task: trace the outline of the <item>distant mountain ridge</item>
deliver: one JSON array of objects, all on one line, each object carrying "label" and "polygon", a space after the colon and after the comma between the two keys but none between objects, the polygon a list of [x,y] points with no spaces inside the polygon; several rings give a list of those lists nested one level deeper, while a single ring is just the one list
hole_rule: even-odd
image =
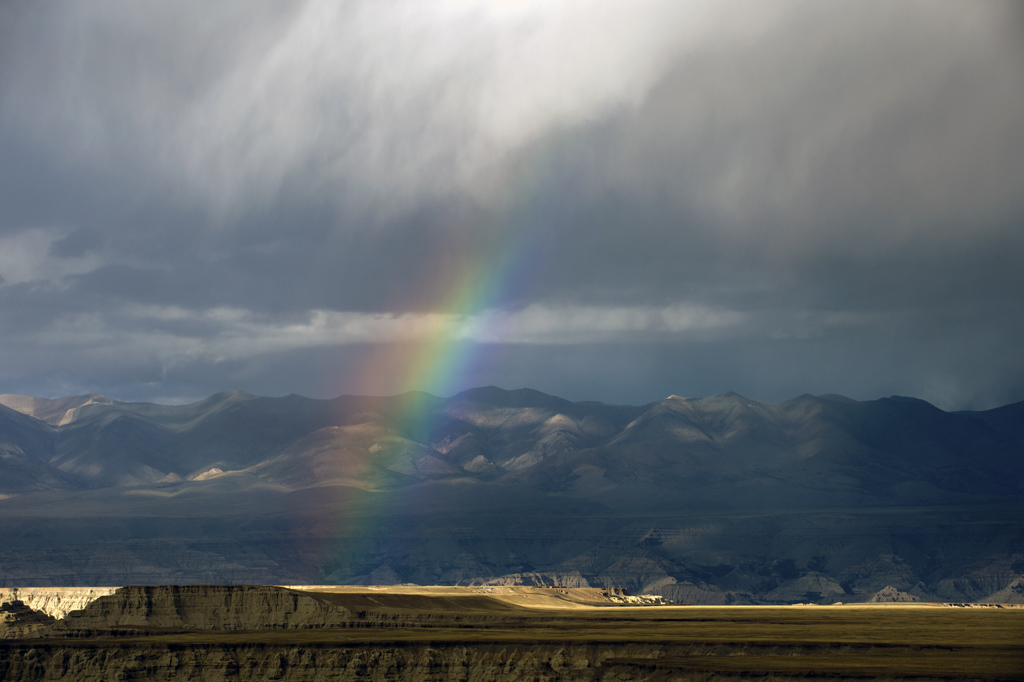
[{"label": "distant mountain ridge", "polygon": [[[343,396],[330,400],[224,392],[185,406],[117,402],[94,394],[53,400],[0,394],[0,537],[11,549],[0,551],[0,585],[31,584],[18,565],[33,555],[47,585],[63,576],[82,585],[84,565],[95,567],[95,584],[180,581],[365,582],[373,578],[424,583],[511,581],[542,575],[546,581],[622,586],[691,601],[769,601],[866,599],[887,585],[917,597],[970,600],[997,593],[1012,596],[1024,573],[1024,402],[980,412],[946,412],[918,399],[897,397],[861,402],[838,396],[802,396],[779,403],[761,403],[733,393],[696,399],[673,397],[638,407],[569,401],[536,391],[482,387],[444,399],[422,394],[388,397]],[[256,537],[241,549],[222,522],[230,516]],[[191,569],[173,554],[184,547],[199,553]],[[64,536],[80,519],[91,519],[76,538]],[[133,557],[120,569],[112,557],[127,552]]]},{"label": "distant mountain ridge", "polygon": [[[288,453],[301,460],[301,448],[367,453],[372,448],[405,448],[416,462],[425,457],[445,463],[421,471],[403,459],[388,465],[396,474],[417,470],[412,478],[481,477],[483,471],[530,480],[571,475],[566,468],[598,463],[617,484],[654,466],[659,474],[652,482],[674,490],[669,481],[690,488],[701,481],[743,480],[773,472],[776,480],[796,481],[811,488],[823,486],[819,473],[865,475],[864,466],[885,467],[893,482],[928,482],[946,494],[1020,492],[1024,443],[1024,402],[982,412],[946,413],[921,400],[895,397],[862,403],[838,396],[802,396],[781,403],[764,404],[731,393],[699,399],[670,398],[638,407],[571,402],[528,389],[509,391],[487,387],[469,390],[447,399],[431,398],[428,433],[411,433],[396,421],[401,399],[347,396],[325,401],[300,397],[265,398],[242,392],[223,392],[193,404],[177,406],[119,402],[94,394],[53,400],[0,394],[0,406],[34,419],[27,420],[2,411],[4,439],[13,456],[31,462],[40,473],[39,489],[54,487],[87,488],[148,485],[172,475],[186,480],[216,467],[226,472],[246,471],[278,484],[273,463]],[[310,484],[359,481],[342,470],[308,471]],[[24,485],[3,481],[3,493],[24,492]]]}]

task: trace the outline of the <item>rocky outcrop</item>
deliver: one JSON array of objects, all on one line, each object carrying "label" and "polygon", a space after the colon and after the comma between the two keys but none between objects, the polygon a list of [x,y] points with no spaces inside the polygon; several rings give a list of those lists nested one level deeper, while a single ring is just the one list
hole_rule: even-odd
[{"label": "rocky outcrop", "polygon": [[935,592],[941,599],[951,601],[967,601],[987,603],[995,602],[1018,603],[1024,602],[1024,559],[1017,555],[1016,560],[1007,558],[997,562],[987,562],[960,576],[940,581]]},{"label": "rocky outcrop", "polygon": [[686,581],[679,583],[672,581],[656,588],[658,593],[662,595],[671,602],[690,605],[724,605],[730,602],[731,595],[714,586],[710,586],[703,583],[694,583]]},{"label": "rocky outcrop", "polygon": [[609,594],[608,599],[615,604],[635,606],[646,606],[669,605],[671,601],[660,595],[645,594],[637,595],[632,595],[623,591],[619,594]]},{"label": "rocky outcrop", "polygon": [[128,586],[92,602],[83,609],[70,614],[54,626],[56,632],[87,633],[108,630],[129,630],[133,628],[157,628],[181,630],[238,630],[316,628],[345,625],[352,621],[352,612],[343,606],[333,603],[324,595],[268,586],[186,585],[182,586]]},{"label": "rocky outcrop", "polygon": [[919,602],[919,598],[911,594],[897,590],[894,586],[887,586],[874,595],[867,601],[870,603],[896,603]]},{"label": "rocky outcrop", "polygon": [[39,611],[33,610],[17,599],[0,604],[0,639],[8,639],[21,638],[33,636],[45,630],[56,621],[53,617]]},{"label": "rocky outcrop", "polygon": [[38,588],[29,587],[25,588],[0,588],[0,605],[17,601],[22,603],[29,609],[43,613],[53,618],[58,619],[64,618],[69,612],[81,610],[100,597],[112,594],[119,588],[113,587],[94,587],[82,588],[54,587]]},{"label": "rocky outcrop", "polygon": [[193,632],[319,630],[360,628],[431,627],[476,627],[498,622],[515,625],[524,613],[516,600],[565,607],[581,604],[602,605],[654,605],[664,603],[661,598],[648,595],[632,596],[621,590],[517,588],[515,594],[493,596],[491,586],[452,595],[457,588],[395,588],[368,587],[363,589],[228,585],[189,585],[185,586],[127,586],[101,598],[55,622],[44,634],[49,637],[101,637],[113,634],[143,635],[149,632]]},{"label": "rocky outcrop", "polygon": [[442,645],[326,647],[249,645],[225,646],[192,645],[188,647],[132,645],[105,648],[37,645],[5,648],[0,654],[0,679],[10,682],[45,679],[62,679],[86,682],[118,679],[175,680],[210,682],[221,680],[287,680],[293,682],[336,680],[434,682],[457,680],[476,682],[535,680],[543,679],[576,682],[611,679],[638,679],[630,666],[601,665],[604,660],[616,658],[653,659],[663,654],[662,647],[647,645],[579,645],[575,646],[497,645]]},{"label": "rocky outcrop", "polygon": [[574,588],[585,588],[590,587],[590,583],[577,571],[564,573],[550,572],[540,573],[536,572],[522,573],[515,573],[489,579],[481,578],[461,581],[458,585],[467,586],[522,586],[545,587]]},{"label": "rocky outcrop", "polygon": [[1024,605],[1024,577],[1018,577],[1013,580],[1003,588],[987,596],[986,602],[1007,604]]},{"label": "rocky outcrop", "polygon": [[843,600],[847,594],[844,588],[836,581],[816,572],[812,571],[800,577],[789,581],[766,593],[762,598],[768,601],[782,603],[832,603]]}]

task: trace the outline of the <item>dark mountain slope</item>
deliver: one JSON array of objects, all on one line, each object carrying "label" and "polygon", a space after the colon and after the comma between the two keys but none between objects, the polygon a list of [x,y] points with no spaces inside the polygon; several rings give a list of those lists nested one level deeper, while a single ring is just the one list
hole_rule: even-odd
[{"label": "dark mountain slope", "polygon": [[93,395],[53,401],[6,395],[0,408],[0,584],[203,582],[371,582],[544,581],[556,584],[618,585],[691,601],[821,601],[865,598],[889,585],[924,598],[979,598],[1010,594],[1024,575],[1024,405],[979,412],[946,413],[923,401],[897,397],[861,403],[837,396],[804,396],[772,405],[730,394],[699,399],[670,398],[639,407],[575,403],[527,389],[507,391],[487,386],[446,399],[415,393],[387,398],[343,396],[331,401],[225,392],[184,407],[121,402]]},{"label": "dark mountain slope", "polygon": [[73,486],[73,481],[50,463],[54,455],[55,431],[50,425],[0,404],[0,494],[16,494],[31,491],[69,488]]},{"label": "dark mountain slope", "polygon": [[961,414],[979,419],[1019,446],[1024,446],[1024,401],[981,412],[966,412]]}]

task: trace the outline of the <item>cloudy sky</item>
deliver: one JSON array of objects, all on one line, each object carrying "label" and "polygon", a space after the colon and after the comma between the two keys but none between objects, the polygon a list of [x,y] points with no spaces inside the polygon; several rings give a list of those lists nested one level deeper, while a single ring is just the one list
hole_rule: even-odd
[{"label": "cloudy sky", "polygon": [[360,0],[341,2],[38,2],[10,0],[0,8],[0,391],[56,397],[95,391],[118,399],[181,402],[231,388],[267,395],[390,394],[414,388],[447,395],[475,385],[527,386],[572,399],[628,403],[732,391],[770,402],[808,393],[839,393],[863,400],[896,394],[920,396],[948,409],[985,408],[1024,399],[1024,9],[1013,2],[568,0]]}]

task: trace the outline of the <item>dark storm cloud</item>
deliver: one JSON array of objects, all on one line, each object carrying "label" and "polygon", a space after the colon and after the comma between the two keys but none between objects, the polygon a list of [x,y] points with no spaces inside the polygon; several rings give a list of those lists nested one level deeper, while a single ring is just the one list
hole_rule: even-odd
[{"label": "dark storm cloud", "polygon": [[[446,313],[451,335],[484,350],[464,381],[531,386],[574,398],[640,402],[670,393],[697,395],[732,390],[771,400],[806,391],[868,396],[911,393],[953,408],[1024,399],[1024,370],[1013,343],[1024,331],[1024,228],[1024,22],[1015,3],[813,2],[449,2],[247,3],[244,9],[199,2],[147,5],[109,0],[96,4],[8,2],[0,11],[0,315],[5,390],[48,394],[93,390],[129,397],[188,398],[234,386],[260,393],[339,394],[381,344],[417,343]],[[499,293],[482,310],[451,310],[454,289],[470,266],[498,270]],[[401,381],[382,377],[379,392],[402,389]]]}]

